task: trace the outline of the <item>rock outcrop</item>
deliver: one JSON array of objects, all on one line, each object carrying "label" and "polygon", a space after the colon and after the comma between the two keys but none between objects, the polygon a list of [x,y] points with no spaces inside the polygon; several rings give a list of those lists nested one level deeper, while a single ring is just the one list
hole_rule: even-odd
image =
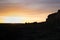
[{"label": "rock outcrop", "polygon": [[48,18],[46,20],[47,23],[56,25],[60,25],[60,10],[58,10],[58,12],[48,15]]}]

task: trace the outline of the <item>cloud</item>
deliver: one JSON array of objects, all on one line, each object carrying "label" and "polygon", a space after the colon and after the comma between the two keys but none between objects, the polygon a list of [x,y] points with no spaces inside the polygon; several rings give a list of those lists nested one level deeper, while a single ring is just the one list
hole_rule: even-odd
[{"label": "cloud", "polygon": [[0,7],[4,6],[8,7],[6,6],[22,6],[29,9],[39,10],[40,9],[45,10],[49,10],[49,11],[53,9],[53,10],[58,9],[60,8],[60,0],[0,0]]}]

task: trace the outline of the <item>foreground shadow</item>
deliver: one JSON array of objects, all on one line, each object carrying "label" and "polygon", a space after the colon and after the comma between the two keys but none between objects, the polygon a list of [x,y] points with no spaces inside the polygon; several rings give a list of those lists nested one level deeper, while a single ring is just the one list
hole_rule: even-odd
[{"label": "foreground shadow", "polygon": [[7,23],[3,24],[0,24],[0,40],[60,40],[60,10],[58,10],[58,12],[50,14],[49,16],[48,14],[48,19],[47,17],[46,22],[42,22],[38,23],[36,22],[32,23],[18,24],[5,24]]}]

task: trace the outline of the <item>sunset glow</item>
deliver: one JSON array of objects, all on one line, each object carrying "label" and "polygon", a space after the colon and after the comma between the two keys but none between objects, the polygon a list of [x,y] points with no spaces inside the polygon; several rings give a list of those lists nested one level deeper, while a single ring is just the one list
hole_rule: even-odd
[{"label": "sunset glow", "polygon": [[4,23],[23,23],[23,18],[21,17],[8,17],[4,18]]},{"label": "sunset glow", "polygon": [[56,10],[60,9],[60,0],[0,0],[0,23],[19,23],[32,22],[40,22],[45,21],[48,15],[52,13],[58,11]]},{"label": "sunset glow", "polygon": [[44,18],[34,17],[30,18],[32,17],[20,17],[8,16],[3,16],[5,17],[0,17],[0,23],[26,23],[24,22],[28,23],[37,22],[45,21]]}]

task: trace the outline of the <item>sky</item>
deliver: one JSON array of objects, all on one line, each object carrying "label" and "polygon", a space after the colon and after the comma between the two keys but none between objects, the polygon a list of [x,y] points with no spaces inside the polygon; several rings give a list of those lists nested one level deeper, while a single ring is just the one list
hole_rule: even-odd
[{"label": "sky", "polygon": [[[58,11],[56,10],[60,9],[60,0],[0,0],[0,23],[7,23],[16,22],[14,23],[18,22],[16,23],[20,22],[18,23],[31,22],[36,22],[34,21],[39,22],[45,21],[48,15],[52,13]],[[16,21],[11,21],[14,20]],[[20,20],[20,21],[19,22],[19,20]],[[23,20],[23,21],[22,22],[22,20]]]}]

